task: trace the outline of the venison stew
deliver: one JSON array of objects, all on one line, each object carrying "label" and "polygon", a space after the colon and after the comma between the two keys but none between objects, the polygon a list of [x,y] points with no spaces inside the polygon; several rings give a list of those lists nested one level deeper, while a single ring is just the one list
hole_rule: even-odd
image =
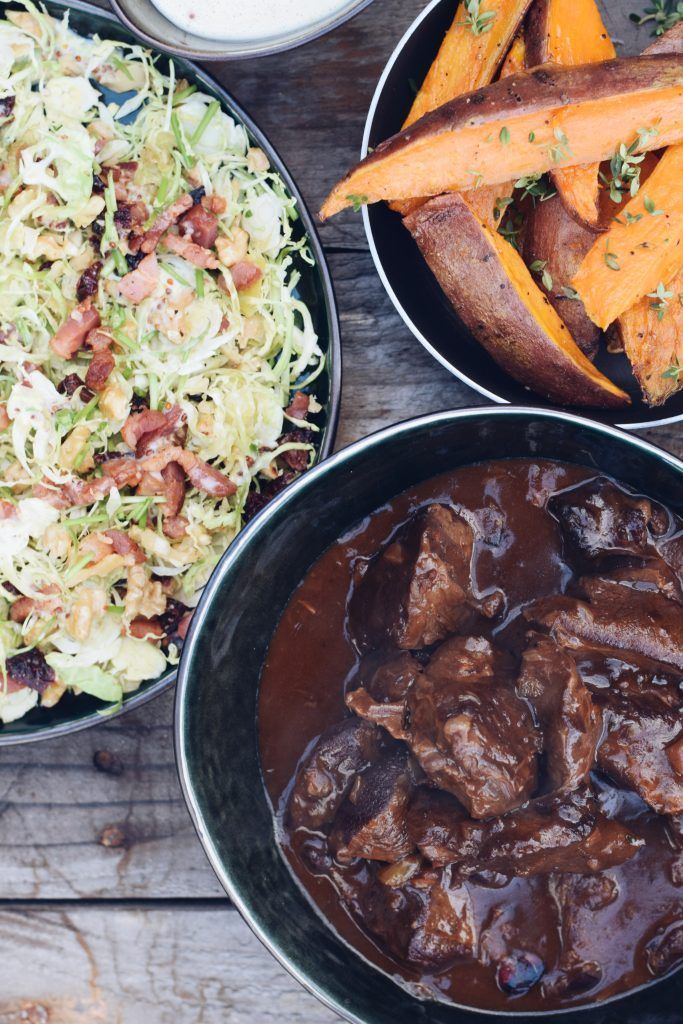
[{"label": "venison stew", "polygon": [[359,953],[418,995],[487,1010],[542,1012],[603,1001],[665,976],[683,963],[683,525],[667,508],[590,469],[546,460],[510,459],[460,468],[417,485],[388,502],[325,551],[295,590],[273,635],[259,686],[259,739],[263,775],[276,817],[276,833],[292,872],[335,931]]}]

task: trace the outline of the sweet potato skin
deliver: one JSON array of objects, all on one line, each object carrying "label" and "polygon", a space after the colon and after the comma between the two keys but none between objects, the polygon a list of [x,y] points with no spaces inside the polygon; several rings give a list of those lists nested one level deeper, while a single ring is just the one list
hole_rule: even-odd
[{"label": "sweet potato skin", "polygon": [[[554,63],[569,66],[610,60],[616,57],[616,51],[604,25],[595,0],[536,0],[531,10],[526,27],[527,66]],[[585,166],[568,168],[551,172],[551,176],[557,190],[569,213],[591,226],[598,224],[598,180],[599,164],[594,163]]]},{"label": "sweet potato skin", "polygon": [[[676,55],[657,54],[566,68],[549,65],[493,83],[477,91],[456,98],[383,143],[337,184],[321,209],[322,220],[350,205],[358,195],[368,202],[409,198],[448,191],[463,191],[477,182],[482,186],[552,169],[609,158],[621,142],[632,139],[643,125],[644,108],[663,121],[659,136],[646,140],[642,149],[656,148],[683,140],[683,65]],[[566,131],[573,152],[558,161],[553,158],[557,140],[556,131]],[[504,142],[499,136],[504,127],[514,136],[514,144]]]},{"label": "sweet potato skin", "polygon": [[[672,279],[683,264],[683,191],[680,184],[683,179],[683,145],[676,145],[667,150],[638,193],[625,205],[617,208],[618,220],[613,221],[608,231],[599,237],[585,257],[572,282],[593,322],[604,330],[619,316],[662,283]],[[646,207],[651,204],[652,213]]]},{"label": "sweet potato skin", "polygon": [[[406,218],[405,223],[446,295],[464,323],[503,369],[518,381],[554,402],[598,408],[618,408],[628,403],[628,396],[597,371],[573,342],[567,329],[538,290],[520,256],[503,238],[482,225],[461,196],[453,194],[436,197]],[[519,277],[526,292],[536,295],[545,315],[563,337],[563,347],[555,342],[521,297],[509,273]],[[500,252],[505,252],[506,267]]]},{"label": "sweet potato skin", "polygon": [[641,387],[644,399],[649,406],[658,406],[683,387],[683,372],[678,376],[662,376],[670,366],[683,365],[683,304],[679,297],[683,292],[683,268],[673,279],[667,283],[666,289],[673,294],[668,300],[668,307],[660,321],[657,311],[653,306],[658,300],[646,296],[620,317],[617,323],[617,334],[631,363],[633,372]]},{"label": "sweet potato skin", "polygon": [[683,20],[658,37],[644,49],[643,55],[662,54],[683,54]]},{"label": "sweet potato skin", "polygon": [[454,20],[422,85],[416,96],[403,127],[407,127],[429,112],[458,95],[471,91],[489,83],[493,80],[510,44],[530,5],[531,0],[488,0],[486,11],[495,15],[490,22],[490,30],[475,36],[466,22],[467,13],[462,2],[458,4]]},{"label": "sweet potato skin", "polygon": [[569,330],[576,343],[589,358],[593,358],[597,352],[601,332],[588,316],[581,301],[567,296],[562,287],[569,287],[583,259],[595,241],[595,232],[582,225],[570,215],[559,195],[555,195],[537,204],[528,216],[525,235],[524,255],[528,266],[538,260],[545,261],[545,268],[552,278],[553,284],[548,293],[548,298]]}]

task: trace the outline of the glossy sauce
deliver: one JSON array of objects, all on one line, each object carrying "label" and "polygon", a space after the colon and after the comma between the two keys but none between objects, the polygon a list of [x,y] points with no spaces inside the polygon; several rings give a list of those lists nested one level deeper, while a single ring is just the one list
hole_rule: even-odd
[{"label": "glossy sauce", "polygon": [[[592,471],[569,465],[513,460],[453,471],[417,486],[381,508],[325,552],[293,594],[273,638],[261,681],[259,705],[260,748],[264,780],[277,817],[278,833],[291,868],[334,929],[368,959],[419,994],[482,1008],[521,1012],[547,1010],[601,1000],[652,980],[644,955],[645,944],[667,922],[683,918],[682,855],[674,850],[661,819],[634,795],[613,786],[603,775],[592,778],[604,804],[619,808],[619,818],[647,842],[629,862],[604,871],[618,886],[618,899],[594,913],[581,938],[580,953],[585,960],[598,960],[603,968],[602,980],[588,992],[559,995],[551,988],[559,954],[557,910],[548,894],[547,876],[515,878],[501,889],[469,884],[480,941],[480,961],[465,961],[435,976],[393,960],[353,918],[355,886],[362,885],[365,860],[342,867],[325,855],[324,841],[314,834],[288,831],[283,822],[284,807],[299,761],[321,732],[347,715],[343,693],[360,660],[348,633],[347,604],[360,564],[370,559],[414,510],[434,502],[457,502],[470,509],[500,507],[506,514],[506,539],[501,548],[481,551],[475,565],[479,590],[500,585],[508,593],[507,617],[490,625],[489,638],[519,655],[528,624],[520,619],[520,608],[534,598],[565,592],[574,575],[564,558],[559,526],[543,507],[548,494],[596,476]],[[509,996],[497,986],[492,962],[512,946],[538,954],[547,966],[543,982],[521,996]],[[598,663],[593,667],[595,685],[610,685]]]},{"label": "glossy sauce", "polygon": [[203,38],[219,41],[251,42],[257,40],[268,40],[291,36],[311,26],[321,25],[348,6],[348,0],[245,0],[156,0],[152,0],[156,8],[172,22],[183,30]]}]

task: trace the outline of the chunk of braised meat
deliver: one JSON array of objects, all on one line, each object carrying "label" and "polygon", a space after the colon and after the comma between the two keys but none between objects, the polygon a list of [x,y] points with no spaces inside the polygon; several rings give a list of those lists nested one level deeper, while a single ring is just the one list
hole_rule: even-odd
[{"label": "chunk of braised meat", "polygon": [[357,777],[336,816],[330,838],[330,848],[340,863],[347,863],[355,858],[393,862],[400,860],[415,850],[409,837],[407,823],[407,806],[415,783],[416,773],[405,748],[392,751]]},{"label": "chunk of braised meat", "polygon": [[585,781],[594,764],[597,747],[602,731],[602,713],[594,704],[589,691],[581,679],[573,658],[549,638],[539,637],[524,652],[516,692],[530,703],[542,733],[548,789],[571,791]]},{"label": "chunk of braised meat", "polygon": [[605,701],[606,732],[598,751],[597,765],[617,783],[633,790],[658,813],[675,815],[683,813],[683,720],[680,707],[670,708],[654,694],[628,698],[609,692],[595,696]]},{"label": "chunk of braised meat", "polygon": [[477,537],[473,525],[450,507],[434,504],[417,512],[368,565],[365,574],[356,586],[350,604],[350,619],[355,636],[362,645],[380,645],[388,643],[403,649],[417,649],[434,644],[471,623],[476,612],[492,618],[502,609],[505,600],[500,590],[486,596],[478,593],[473,576],[473,562]]},{"label": "chunk of braised meat", "polygon": [[610,648],[634,653],[683,671],[683,608],[660,593],[640,591],[625,583],[598,577],[583,577],[580,583],[588,601],[563,596],[544,598],[532,603],[524,611],[525,617],[537,627],[548,632],[560,645],[571,649],[594,648],[600,651]]},{"label": "chunk of braised meat", "polygon": [[667,532],[671,520],[666,510],[647,499],[628,492],[607,478],[598,477],[554,495],[548,500],[547,508],[558,521],[568,547],[592,561],[614,556],[644,556],[653,551],[653,537]]},{"label": "chunk of braised meat", "polygon": [[674,885],[679,886],[683,886],[683,814],[669,816],[666,820],[666,832],[672,846],[678,853],[671,866],[671,879]]},{"label": "chunk of braised meat", "polygon": [[331,727],[321,735],[299,768],[288,802],[287,816],[292,826],[316,829],[332,821],[354,782],[356,776],[378,758],[383,748],[383,733],[372,725],[357,719],[349,718]]},{"label": "chunk of braised meat", "polygon": [[603,974],[602,965],[593,958],[595,946],[596,916],[619,897],[618,883],[608,875],[599,873],[594,875],[560,874],[549,879],[549,892],[556,905],[559,919],[561,948],[557,968],[545,987],[547,991],[567,996],[589,991],[601,981]]},{"label": "chunk of braised meat", "polygon": [[662,927],[648,942],[645,948],[647,967],[654,976],[659,977],[668,973],[683,962],[683,920],[677,918]]},{"label": "chunk of braised meat", "polygon": [[678,575],[663,559],[656,558],[648,561],[644,566],[630,567],[612,570],[602,578],[631,588],[637,592],[656,593],[683,605],[683,591]]},{"label": "chunk of braised meat", "polygon": [[423,855],[436,866],[454,864],[460,875],[471,876],[484,870],[507,876],[525,877],[562,871],[589,874],[623,863],[634,855],[642,842],[621,824],[606,817],[586,786],[570,794],[554,794],[533,799],[524,806],[505,815],[481,821],[472,821],[454,804],[450,805],[441,797],[418,791],[409,811],[409,834]]},{"label": "chunk of braised meat", "polygon": [[360,897],[358,908],[361,924],[396,957],[404,962],[437,972],[442,971],[460,961],[476,959],[478,943],[471,897],[465,885],[452,882],[448,868],[444,871],[422,871],[401,887],[386,885],[376,880],[367,887]]},{"label": "chunk of braised meat", "polygon": [[[480,818],[503,813],[524,803],[531,795],[537,784],[537,755],[540,748],[540,737],[525,703],[517,697],[510,678],[504,675],[495,679],[483,674],[464,680],[460,674],[462,666],[457,655],[447,662],[442,650],[433,675],[431,663],[416,680],[407,697],[408,726],[406,739],[421,767],[434,783],[457,797],[473,817]],[[479,658],[489,666],[496,658],[489,641],[474,638],[480,647]],[[460,638],[459,649],[465,649],[470,638]]]},{"label": "chunk of braised meat", "polygon": [[413,655],[408,652],[400,652],[393,655],[373,654],[366,656],[361,662],[354,684],[361,684],[346,694],[346,704],[358,716],[383,727],[396,739],[406,739],[406,695],[422,669]]},{"label": "chunk of braised meat", "polygon": [[41,651],[34,648],[6,659],[6,669],[7,677],[10,688],[27,687],[41,693],[45,691],[50,684],[54,682],[56,677],[54,670],[50,667]]}]

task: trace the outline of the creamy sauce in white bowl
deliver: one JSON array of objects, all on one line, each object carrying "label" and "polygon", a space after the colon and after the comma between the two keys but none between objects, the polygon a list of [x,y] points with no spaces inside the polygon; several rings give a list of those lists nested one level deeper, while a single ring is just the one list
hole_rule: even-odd
[{"label": "creamy sauce in white bowl", "polygon": [[299,31],[325,22],[348,7],[348,0],[152,0],[157,9],[167,18],[181,29],[197,36],[218,41],[249,41],[271,39],[295,34]]}]

